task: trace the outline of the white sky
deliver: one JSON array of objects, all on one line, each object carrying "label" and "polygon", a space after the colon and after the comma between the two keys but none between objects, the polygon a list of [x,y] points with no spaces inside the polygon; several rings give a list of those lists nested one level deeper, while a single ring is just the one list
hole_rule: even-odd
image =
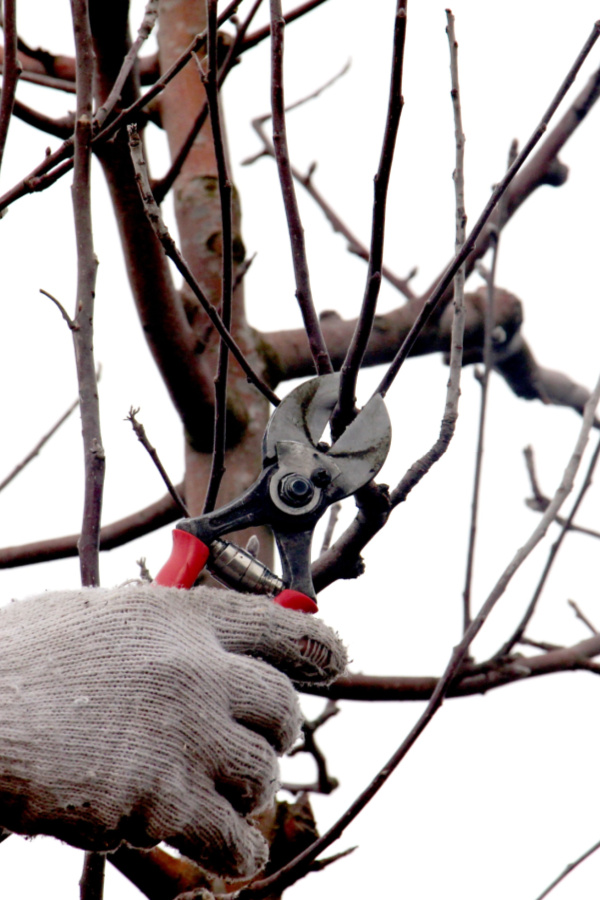
[{"label": "white sky", "polygon": [[[597,821],[600,684],[591,674],[542,678],[476,698],[448,701],[392,780],[332,850],[359,844],[354,855],[295,887],[286,896],[321,900],[346,890],[421,900],[437,897],[533,900],[561,869],[600,837]],[[322,594],[322,616],[339,630],[350,647],[353,669],[371,673],[438,674],[460,635],[461,603],[479,394],[471,369],[465,370],[458,433],[448,453],[366,552],[367,574],[357,582],[340,583]],[[300,168],[317,159],[316,183],[352,229],[368,240],[371,194],[386,106],[393,2],[332,1],[287,31],[287,101],[292,101],[321,85],[352,58],[350,73],[322,97],[292,114],[289,124],[291,155]],[[459,0],[455,4],[466,150],[467,208],[471,224],[502,173],[512,137],[524,144],[593,26],[597,4],[507,0],[499,6]],[[0,413],[5,424],[0,453],[0,479],[21,459],[76,395],[69,330],[52,304],[38,293],[42,286],[72,309],[76,276],[68,178],[48,192],[16,203],[3,221],[0,361],[4,371]],[[539,361],[591,387],[598,376],[599,293],[597,284],[599,112],[596,108],[560,156],[571,169],[568,183],[558,190],[543,188],[527,203],[502,237],[498,282],[525,301],[525,333]],[[452,169],[454,156],[444,4],[430,1],[409,7],[403,113],[390,199],[385,261],[402,276],[417,264],[416,288],[425,288],[451,256],[454,238]],[[101,390],[103,436],[108,460],[104,521],[108,523],[163,495],[162,484],[123,420],[131,404],[142,407],[141,418],[174,479],[182,477],[181,429],[145,346],[130,297],[100,170],[96,170],[96,248],[100,261],[97,297],[96,354],[103,367]],[[523,504],[529,493],[521,448],[534,445],[541,484],[548,494],[556,487],[580,426],[575,413],[517,400],[496,377],[493,381],[473,603],[477,607],[538,520]],[[268,108],[268,49],[265,45],[250,53],[231,77],[225,94],[231,153],[242,198],[247,251],[258,255],[246,279],[250,322],[265,330],[298,325],[290,261],[274,166],[268,159],[244,169],[237,164],[258,149],[249,121]],[[4,545],[78,531],[81,507],[81,445],[75,416],[42,454],[0,497],[0,542]],[[421,711],[421,704],[346,704],[320,735],[333,772],[343,783],[333,796],[313,800],[320,827],[325,830],[391,754]],[[393,484],[434,439],[441,419],[447,371],[434,357],[409,362],[388,397],[395,441],[382,477]],[[565,602],[574,598],[594,621],[600,622],[596,544],[589,537],[569,537],[529,633],[537,639],[569,644],[587,636]],[[13,838],[0,846],[0,896],[77,898],[82,855],[45,838],[29,842]],[[301,193],[314,293],[319,306],[352,318],[360,305],[365,269]],[[477,657],[493,652],[512,629],[529,600],[548,547],[548,541],[519,573],[475,645]],[[71,50],[67,5],[20,0],[20,30],[27,41],[61,53]],[[170,550],[169,528],[102,556],[102,581],[108,585],[135,576],[141,554],[156,572]],[[3,600],[78,583],[78,561],[0,571]],[[34,167],[54,140],[17,124],[11,131],[0,187],[5,190]],[[556,900],[598,898],[599,853],[555,891]],[[19,96],[39,109],[49,103],[56,116],[73,107],[73,98],[22,85]],[[141,895],[108,866],[106,900],[130,900]],[[592,489],[578,520],[597,528],[598,494]],[[287,780],[311,779],[312,766],[296,759],[283,769]],[[568,99],[572,101],[600,60],[598,44]],[[384,284],[380,309],[393,309],[402,299]],[[159,174],[167,162],[157,134],[152,165]],[[365,397],[379,372],[367,372],[361,384]],[[311,700],[305,707],[312,716],[323,704]]]}]

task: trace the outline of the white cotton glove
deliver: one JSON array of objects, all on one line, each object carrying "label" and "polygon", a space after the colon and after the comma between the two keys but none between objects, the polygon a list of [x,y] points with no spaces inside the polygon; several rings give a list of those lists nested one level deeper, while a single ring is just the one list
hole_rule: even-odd
[{"label": "white cotton glove", "polygon": [[153,585],[133,585],[115,589],[89,588],[74,592],[56,592],[13,603],[0,610],[0,825],[21,834],[48,834],[85,849],[109,851],[124,841],[141,848],[165,841],[221,876],[250,876],[263,866],[268,856],[265,841],[247,816],[269,803],[278,784],[277,754],[287,751],[299,733],[300,715],[291,681],[327,682],[345,670],[345,650],[333,632],[316,618],[282,608],[266,598],[201,587],[187,591]]}]

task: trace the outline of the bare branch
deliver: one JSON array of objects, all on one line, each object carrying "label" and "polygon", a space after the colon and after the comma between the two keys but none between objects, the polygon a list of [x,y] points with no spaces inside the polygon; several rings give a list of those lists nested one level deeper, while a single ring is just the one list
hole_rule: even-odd
[{"label": "bare branch", "polygon": [[78,331],[79,326],[77,321],[72,319],[60,301],[53,295],[44,289],[39,289],[41,293],[50,299],[56,306],[59,310],[63,318],[72,332]]},{"label": "bare branch", "polygon": [[[489,382],[493,364],[493,344],[492,340],[493,318],[493,306],[499,241],[504,218],[506,194],[499,203],[499,226],[492,236],[492,255],[491,268],[486,278],[487,288],[487,298],[485,316],[483,355],[484,367],[480,382],[481,386],[481,395],[474,477],[473,484],[465,582],[463,592],[463,622],[465,631],[470,622],[470,603],[473,568],[474,564],[479,503],[483,461],[484,440]],[[517,143],[513,142],[509,151],[508,164],[509,169],[517,156]]]},{"label": "bare branch", "polygon": [[[230,333],[232,314],[233,279],[232,185],[227,165],[224,135],[219,106],[219,95],[217,49],[217,0],[207,0],[207,59],[208,71],[204,80],[212,130],[220,197],[222,240],[222,262],[220,307],[223,326]],[[227,389],[229,350],[227,343],[221,337],[215,383],[215,402],[213,448],[210,476],[203,511],[205,513],[211,512],[215,507],[222,478],[225,470]]]},{"label": "bare branch", "polygon": [[[297,19],[312,11],[327,0],[309,0],[284,15],[284,20],[286,25],[290,24]],[[244,41],[243,50],[246,51],[270,36],[270,26],[266,26],[250,34]]]},{"label": "bare branch", "polygon": [[147,436],[144,426],[136,418],[139,408],[136,409],[131,407],[127,416],[126,420],[130,422],[137,438],[147,451],[159,472],[168,491],[181,512],[185,517],[189,516],[189,511],[185,503],[169,477],[159,457],[155,447],[151,444]]},{"label": "bare branch", "polygon": [[323,554],[329,549],[333,536],[341,508],[341,503],[338,502],[333,504],[330,508],[328,522],[323,539],[320,553]]},{"label": "bare branch", "polygon": [[584,614],[581,610],[576,602],[571,599],[567,601],[568,603],[574,611],[577,618],[585,624],[593,634],[598,634],[598,631],[588,618]]},{"label": "bare branch", "polygon": [[436,287],[424,302],[421,312],[409,334],[403,343],[375,392],[383,396],[387,393],[405,359],[409,354],[418,334],[429,317],[441,301],[456,272],[472,251],[479,236],[503,194],[547,129],[550,120],[575,79],[580,68],[600,35],[600,21],[595,23],[591,33],[570,70],[555,95],[537,127],[500,183],[495,187],[489,200],[460,251],[455,257],[441,277]]},{"label": "bare branch", "polygon": [[504,571],[452,654],[444,673],[434,689],[426,708],[400,746],[367,787],[328,831],[297,857],[274,874],[249,886],[244,892],[251,896],[260,897],[268,895],[276,884],[279,890],[293,883],[305,873],[308,865],[336,840],[379,791],[426,728],[440,707],[450,687],[459,673],[469,648],[516,572],[545,534],[556,513],[571,490],[592,425],[595,408],[600,398],[600,381],[599,377],[590,402],[587,406],[577,442],[558,489],[548,510],[526,543],[520,548]]},{"label": "bare branch", "polygon": [[7,136],[15,98],[16,88],[21,69],[17,56],[16,0],[3,0],[3,14],[4,54],[2,88],[0,102],[0,167],[1,167]]},{"label": "bare branch", "polygon": [[277,396],[252,368],[217,312],[212,306],[176,246],[163,220],[151,190],[140,139],[135,126],[129,126],[129,144],[139,189],[147,216],[168,257],[172,260],[190,287],[218,332],[229,348],[250,382],[275,406],[280,402]]},{"label": "bare branch", "polygon": [[[49,155],[26,177],[0,198],[0,212],[14,202],[29,193],[45,189],[73,168],[73,139],[69,138],[57,151]],[[202,47],[207,36],[203,33],[196,36],[176,62],[155,83],[150,90],[112,120],[101,130],[94,133],[93,143],[107,142],[125,124],[138,116],[142,109],[158,96],[166,86],[190,60],[194,52]],[[218,18],[220,24],[233,15],[240,0],[232,0]]]},{"label": "bare branch", "polygon": [[[523,450],[525,456],[527,468],[530,478],[532,490],[534,494],[533,498],[528,498],[525,502],[528,507],[537,512],[544,512],[550,501],[541,491],[536,477],[534,459],[533,448],[528,447]],[[566,527],[570,530],[596,538],[600,538],[600,532],[569,522]],[[558,515],[555,521],[561,526],[565,526],[568,520]]]},{"label": "bare branch", "polygon": [[406,9],[404,0],[399,0],[396,8],[394,32],[392,67],[385,130],[378,170],[375,176],[371,239],[365,290],[360,313],[341,371],[338,407],[333,420],[334,432],[340,432],[354,416],[356,383],[373,326],[378,298],[381,284],[387,196],[398,130],[403,106],[402,89],[402,76],[406,27]]},{"label": "bare branch", "polygon": [[271,18],[271,91],[273,126],[273,141],[290,240],[296,286],[296,296],[303,318],[317,374],[323,374],[333,371],[328,351],[324,341],[312,296],[303,230],[296,198],[287,143],[283,83],[283,37],[285,22],[282,13],[280,0],[270,0]]},{"label": "bare branch", "polygon": [[568,864],[563,871],[535,900],[544,900],[557,885],[561,882],[576,868],[600,848],[600,840],[574,861]]},{"label": "bare branch", "polygon": [[315,792],[328,795],[339,786],[338,780],[329,775],[326,758],[316,742],[315,734],[328,720],[339,713],[339,709],[333,701],[329,700],[323,712],[315,719],[310,721],[306,720],[303,725],[302,730],[303,742],[290,752],[290,756],[305,752],[312,756],[317,768],[317,780],[314,784],[306,785],[296,785],[284,783],[281,788],[292,793],[306,793]]},{"label": "bare branch", "polygon": [[[557,539],[550,548],[545,565],[531,600],[519,624],[510,638],[503,645],[497,653],[495,657],[503,657],[508,655],[524,634],[533,615],[555,559],[570,528],[572,522],[592,482],[592,477],[600,456],[600,440],[599,438],[591,459],[584,479],[570,512],[565,520]],[[550,504],[544,514],[545,516],[550,508]]]},{"label": "bare branch", "polygon": [[94,251],[91,215],[91,194],[90,181],[94,58],[87,0],[71,0],[76,52],[77,76],[77,105],[74,141],[74,175],[72,192],[77,251],[77,290],[75,322],[77,326],[73,331],[83,436],[85,481],[82,529],[78,544],[82,584],[88,586],[99,585],[99,537],[105,465],[105,457],[101,436],[97,384],[93,348],[93,318],[97,261]]},{"label": "bare branch", "polygon": [[102,900],[103,895],[105,864],[105,855],[100,853],[92,852],[86,852],[85,857],[84,866],[79,884],[80,884],[80,896],[81,900]]},{"label": "bare branch", "polygon": [[[600,655],[600,640],[598,635],[570,647],[558,647],[541,644],[544,653],[534,656],[519,656],[503,662],[491,660],[473,667],[465,666],[448,689],[446,697],[452,698],[484,694],[492,690],[532,678],[574,671],[590,671],[589,663],[591,658]],[[385,676],[351,673],[338,679],[328,687],[301,686],[301,692],[327,697],[335,701],[346,700],[372,702],[422,702],[430,699],[439,682],[439,678],[435,676]],[[525,642],[540,647],[539,642]]]},{"label": "bare branch", "polygon": [[69,113],[61,118],[52,118],[40,112],[17,100],[15,100],[13,111],[14,116],[30,126],[34,127],[43,132],[64,140],[73,133],[74,123],[73,115]]},{"label": "bare branch", "polygon": [[[183,166],[194,144],[196,138],[200,132],[208,116],[209,108],[207,101],[202,106],[186,138],[172,162],[167,173],[160,179],[153,183],[152,188],[156,202],[160,205],[167,194],[171,189]],[[238,29],[234,40],[218,73],[218,85],[219,89],[238,60],[246,31],[253,19],[263,0],[256,0],[247,17]]]},{"label": "bare branch", "polygon": [[69,417],[79,405],[79,398],[71,404],[71,405],[56,422],[42,437],[25,457],[0,483],[0,491],[2,491],[39,453],[43,447]]},{"label": "bare branch", "polygon": [[133,69],[140,49],[151,33],[158,17],[158,0],[148,0],[136,39],[129,49],[121,67],[117,78],[110,93],[104,102],[98,109],[95,116],[95,131],[100,130],[120,99],[123,88]]},{"label": "bare branch", "polygon": [[[313,180],[313,175],[317,165],[313,163],[305,175],[292,165],[291,170],[294,179],[300,183],[319,207],[329,222],[334,232],[342,234],[348,242],[348,250],[368,262],[369,258],[369,249],[359,240],[315,186]],[[270,113],[252,120],[252,125],[261,141],[263,148],[260,152],[244,160],[241,165],[249,165],[266,155],[275,158],[275,151],[264,130],[264,125],[271,117]],[[410,286],[410,280],[416,273],[416,269],[405,279],[401,279],[387,267],[382,264],[381,269],[382,276],[410,300],[415,300],[415,295]],[[286,107],[286,113],[317,97],[325,90],[337,81],[348,71],[349,63],[344,66],[337,74],[311,93]]]},{"label": "bare branch", "polygon": [[[173,522],[181,516],[180,510],[168,493],[158,501],[124,518],[103,527],[100,532],[100,551],[107,551],[123,545]],[[78,534],[74,534],[0,549],[0,569],[11,568],[77,556],[77,548]],[[176,486],[177,492],[182,493],[183,485]]]},{"label": "bare branch", "polygon": [[[391,496],[392,507],[404,501],[409,493],[446,451],[454,435],[458,413],[464,341],[464,332],[466,316],[464,298],[465,270],[464,264],[457,269],[454,280],[454,312],[452,326],[448,382],[445,407],[438,438],[432,447],[410,467]],[[447,31],[450,48],[451,90],[455,131],[455,168],[453,176],[455,185],[455,252],[458,256],[465,241],[466,217],[464,194],[464,137],[461,112],[457,54],[458,48],[454,32],[454,18],[451,11],[447,10]],[[471,620],[469,615],[466,623],[465,632]]]}]

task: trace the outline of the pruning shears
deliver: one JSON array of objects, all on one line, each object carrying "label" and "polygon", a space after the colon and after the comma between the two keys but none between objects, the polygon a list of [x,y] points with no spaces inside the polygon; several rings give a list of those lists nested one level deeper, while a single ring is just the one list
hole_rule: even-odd
[{"label": "pruning shears", "polygon": [[[256,480],[241,496],[219,509],[205,515],[181,520],[174,529],[172,554],[155,579],[160,585],[190,588],[205,565],[218,580],[239,591],[274,594],[274,601],[285,607],[313,613],[317,608],[310,568],[311,541],[316,523],[330,505],[354,493],[376,476],[385,461],[391,441],[390,419],[381,396],[376,393],[331,446],[320,440],[336,406],[339,387],[339,374],[326,374],[303,383],[289,394],[274,411],[264,434],[262,471]],[[278,577],[246,550],[220,538],[230,532],[258,525],[271,525],[281,558],[282,578]]]}]

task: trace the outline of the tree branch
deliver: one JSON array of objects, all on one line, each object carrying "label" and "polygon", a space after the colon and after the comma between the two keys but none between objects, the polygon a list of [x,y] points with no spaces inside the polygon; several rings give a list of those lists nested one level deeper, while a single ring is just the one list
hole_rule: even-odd
[{"label": "tree branch", "polygon": [[403,106],[402,87],[402,76],[406,27],[406,8],[403,0],[398,0],[395,18],[392,66],[385,130],[378,170],[375,176],[371,239],[365,289],[360,313],[341,370],[338,406],[332,422],[335,433],[340,433],[354,416],[356,383],[372,330],[381,285],[387,196],[398,130]]},{"label": "tree branch", "polygon": [[411,331],[401,346],[376,390],[382,396],[386,395],[424,324],[444,298],[446,292],[456,272],[474,249],[478,238],[503,194],[546,131],[548,124],[576,77],[578,72],[600,35],[600,21],[595,23],[591,33],[533,133],[500,183],[495,187],[489,200],[460,251],[444,272],[435,288],[426,299]]},{"label": "tree branch", "polygon": [[[168,493],[158,501],[126,517],[100,529],[100,551],[108,551],[152,532],[182,517],[180,510]],[[22,545],[0,549],[0,569],[11,568],[77,556],[78,533],[66,536],[33,542]],[[182,494],[183,484],[175,486],[178,492]]]},{"label": "tree branch", "polygon": [[74,141],[74,174],[72,191],[77,251],[77,290],[75,323],[77,327],[72,329],[75,351],[84,447],[85,488],[82,528],[78,545],[80,560],[82,585],[95,586],[100,583],[98,549],[105,465],[105,457],[101,438],[96,373],[93,350],[93,325],[95,286],[97,266],[92,235],[90,178],[92,123],[92,84],[94,69],[94,60],[87,0],[72,0],[77,66],[77,105]]},{"label": "tree branch", "polygon": [[[449,688],[446,697],[452,698],[483,694],[501,687],[532,678],[572,671],[589,671],[589,661],[600,654],[600,636],[594,636],[570,647],[553,649],[535,656],[518,656],[504,662],[489,661],[478,665],[475,674],[468,666],[458,675]],[[435,676],[383,676],[352,673],[339,678],[328,687],[301,686],[301,692],[326,697],[334,701],[345,700],[377,702],[422,702],[430,699],[439,682],[439,678]]]},{"label": "tree branch", "polygon": [[296,285],[296,296],[302,315],[316,371],[320,375],[333,371],[328,352],[316,313],[312,296],[303,230],[296,198],[287,142],[283,81],[283,38],[285,22],[282,13],[280,0],[270,0],[271,18],[271,92],[273,127],[273,141],[292,252],[293,265]]},{"label": "tree branch", "polygon": [[17,56],[16,0],[3,0],[2,8],[3,14],[4,51],[2,89],[0,100],[0,169],[2,161],[15,99],[16,88],[21,68]]}]

